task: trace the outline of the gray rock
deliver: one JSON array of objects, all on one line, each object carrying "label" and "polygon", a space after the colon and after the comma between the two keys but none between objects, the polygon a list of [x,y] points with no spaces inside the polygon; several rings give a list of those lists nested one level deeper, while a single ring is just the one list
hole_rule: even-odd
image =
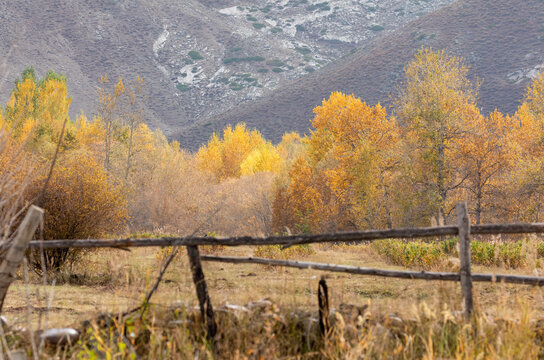
[{"label": "gray rock", "polygon": [[43,340],[46,344],[55,345],[62,345],[75,343],[79,337],[79,333],[77,330],[70,328],[55,328],[46,330],[40,334],[40,340]]}]

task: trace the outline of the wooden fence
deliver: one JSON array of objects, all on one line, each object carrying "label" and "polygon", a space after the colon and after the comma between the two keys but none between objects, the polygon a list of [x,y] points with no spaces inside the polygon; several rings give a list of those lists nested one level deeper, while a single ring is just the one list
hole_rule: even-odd
[{"label": "wooden fence", "polygon": [[[245,236],[224,238],[218,237],[167,237],[155,239],[121,239],[109,240],[93,239],[71,240],[28,241],[28,232],[34,233],[36,226],[36,220],[30,224],[24,221],[18,232],[25,234],[27,241],[16,246],[19,250],[27,247],[44,249],[63,248],[118,248],[163,246],[186,246],[190,261],[191,269],[202,316],[208,328],[208,336],[211,340],[215,335],[217,329],[213,309],[200,261],[211,261],[237,264],[248,263],[304,269],[313,269],[325,271],[396,278],[453,281],[460,281],[464,304],[464,314],[469,319],[474,311],[473,301],[472,282],[498,282],[544,286],[544,277],[501,274],[471,274],[470,235],[544,233],[544,223],[501,224],[483,225],[470,225],[466,203],[459,203],[456,208],[457,214],[457,225],[409,229],[374,230],[312,235],[275,236],[263,238]],[[201,256],[197,246],[208,245],[241,246],[283,245],[283,249],[294,245],[318,243],[342,243],[353,244],[393,238],[409,239],[446,236],[459,236],[460,272],[401,271],[340,265],[249,257]],[[2,289],[7,287],[13,276],[4,276],[0,266],[0,298],[2,294]],[[21,262],[20,258],[10,258],[9,252],[4,261],[12,265]],[[38,208],[32,207],[28,213],[38,214]],[[319,304],[328,303],[328,299],[320,299]],[[320,313],[328,313],[328,309],[320,309]],[[25,232],[20,229],[26,226],[29,230]],[[326,289],[326,285],[320,283],[320,288]],[[328,291],[320,291],[325,297]],[[21,251],[15,251],[19,256]]]}]

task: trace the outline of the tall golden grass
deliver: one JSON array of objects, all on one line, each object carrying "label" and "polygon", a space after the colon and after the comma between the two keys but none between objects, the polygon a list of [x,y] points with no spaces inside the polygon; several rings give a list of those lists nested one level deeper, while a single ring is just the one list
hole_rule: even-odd
[{"label": "tall golden grass", "polygon": [[4,128],[0,128],[0,241],[2,245],[7,244],[13,236],[14,230],[23,213],[26,208],[25,199],[25,190],[31,182],[33,174],[33,166],[32,161],[24,151],[21,145],[15,144],[11,141],[8,131]]}]

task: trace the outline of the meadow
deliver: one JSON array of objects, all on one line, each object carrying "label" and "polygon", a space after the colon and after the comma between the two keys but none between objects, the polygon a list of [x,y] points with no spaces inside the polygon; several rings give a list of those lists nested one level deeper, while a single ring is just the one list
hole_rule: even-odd
[{"label": "meadow", "polygon": [[[78,343],[63,347],[45,347],[42,354],[45,358],[55,354],[60,358],[99,358],[108,355],[114,358],[130,358],[134,355],[155,358],[238,358],[242,359],[303,358],[380,358],[386,354],[392,358],[513,358],[541,356],[544,331],[543,292],[540,287],[474,283],[476,314],[470,322],[463,320],[460,285],[454,282],[408,280],[324,273],[312,270],[297,270],[256,265],[236,265],[205,262],[203,267],[218,321],[219,333],[214,342],[207,341],[199,313],[187,256],[182,251],[168,271],[151,303],[143,315],[138,312],[121,320],[119,314],[140,304],[154,279],[167,250],[152,250],[143,248],[131,251],[103,250],[89,252],[70,272],[58,277],[54,286],[44,285],[41,278],[21,279],[12,284],[4,312],[14,332],[6,335],[11,348],[32,348],[20,327],[60,327],[73,326],[83,332]],[[290,250],[286,255],[280,250],[244,247],[207,249],[202,251],[234,256],[267,255],[276,258],[293,258],[311,261],[392,269],[407,268],[396,264],[399,257],[415,259],[408,268],[456,271],[452,256],[429,264],[426,252],[418,249],[432,247],[444,249],[446,243],[407,243],[400,249],[396,241],[386,240],[379,243],[360,245],[318,245]],[[541,242],[536,239],[523,240],[523,261],[516,264],[489,259],[485,265],[474,265],[472,271],[532,275],[541,271],[537,250]],[[329,287],[332,333],[325,339],[321,337],[317,320],[317,283],[324,274]],[[385,246],[397,247],[396,255],[382,252]],[[495,247],[508,246],[516,242],[499,242],[495,239]],[[32,309],[29,320],[27,310]]]}]

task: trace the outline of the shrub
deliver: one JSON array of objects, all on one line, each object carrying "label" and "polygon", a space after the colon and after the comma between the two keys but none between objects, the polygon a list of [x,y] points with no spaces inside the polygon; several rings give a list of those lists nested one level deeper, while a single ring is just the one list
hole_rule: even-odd
[{"label": "shrub", "polygon": [[234,91],[238,91],[243,89],[244,87],[243,85],[235,82],[233,82],[229,84],[229,88]]},{"label": "shrub", "polygon": [[499,264],[503,264],[506,268],[517,268],[522,267],[526,265],[527,258],[526,254],[523,250],[523,242],[521,241],[511,243],[507,243],[499,244],[498,247],[497,259]]},{"label": "shrub", "polygon": [[314,10],[323,11],[328,11],[331,9],[328,3],[329,2],[323,2],[321,3],[313,4],[307,7],[307,10],[310,11],[316,11]]},{"label": "shrub", "polygon": [[253,23],[253,27],[258,30],[259,30],[265,27],[265,24],[261,23]]},{"label": "shrub", "polygon": [[199,60],[203,59],[203,57],[198,51],[192,50],[190,52],[189,50],[188,56],[193,60]]},{"label": "shrub", "polygon": [[285,65],[286,64],[282,61],[278,59],[274,59],[266,62],[267,65],[276,67],[280,67]]},{"label": "shrub", "polygon": [[369,28],[369,29],[373,31],[381,31],[385,29],[383,26],[379,25],[374,25]]},{"label": "shrub", "polygon": [[490,243],[478,241],[472,241],[471,244],[471,261],[475,263],[475,264],[479,264],[489,266],[493,265],[495,262],[495,245]]},{"label": "shrub", "polygon": [[446,240],[442,241],[438,243],[444,253],[451,256],[458,256],[457,246],[458,242],[458,238],[457,237],[453,237]]},{"label": "shrub", "polygon": [[224,59],[223,62],[226,64],[241,62],[256,62],[265,61],[265,58],[261,56],[250,56],[246,57],[233,57]]},{"label": "shrub", "polygon": [[190,87],[184,84],[178,83],[176,86],[177,89],[182,92],[186,92],[190,90]]},{"label": "shrub", "polygon": [[282,249],[282,246],[278,245],[270,245],[260,246],[256,247],[253,253],[254,257],[259,257],[273,259],[280,259],[284,260],[302,257],[311,255],[315,253],[315,250],[308,244],[303,244],[290,247],[286,249]]},{"label": "shrub", "polygon": [[[126,194],[122,187],[113,183],[103,168],[89,156],[81,155],[76,158],[67,160],[62,164],[57,165],[47,188],[42,197],[41,204],[45,211],[43,235],[45,240],[54,239],[79,239],[94,238],[115,232],[123,226],[128,217]],[[77,259],[82,249],[53,249],[45,251],[45,269],[58,272],[65,264],[71,263]],[[30,198],[34,198],[41,192],[45,179],[45,175],[33,183],[30,190]],[[35,251],[33,265],[37,272],[41,272],[41,264],[39,251]]]},{"label": "shrub", "polygon": [[303,47],[295,47],[295,50],[303,55],[307,55],[307,54],[311,53],[311,49]]},{"label": "shrub", "polygon": [[[413,265],[427,267],[438,263],[440,259],[444,259],[448,256],[458,256],[458,240],[455,236],[446,240],[427,244],[415,242],[405,243],[399,240],[386,240],[373,243],[379,254],[384,256],[389,260],[398,265],[409,266]],[[504,266],[507,268],[519,268],[527,265],[528,254],[524,247],[525,241],[498,243],[493,243],[481,241],[471,241],[471,261],[475,264],[487,266]],[[544,257],[544,243],[539,243],[536,248],[537,253],[537,257]]]},{"label": "shrub", "polygon": [[435,266],[439,264],[446,259],[446,254],[443,252],[441,247],[434,243],[412,242],[405,242],[401,240],[381,240],[373,243],[374,247],[380,255],[384,256],[394,264],[408,267],[415,266],[423,268],[427,268]]},{"label": "shrub", "polygon": [[511,242],[496,244],[478,241],[473,241],[471,244],[471,260],[476,264],[491,266],[504,266],[507,268],[517,268],[525,266],[527,263],[527,255],[523,247],[524,241]]}]

